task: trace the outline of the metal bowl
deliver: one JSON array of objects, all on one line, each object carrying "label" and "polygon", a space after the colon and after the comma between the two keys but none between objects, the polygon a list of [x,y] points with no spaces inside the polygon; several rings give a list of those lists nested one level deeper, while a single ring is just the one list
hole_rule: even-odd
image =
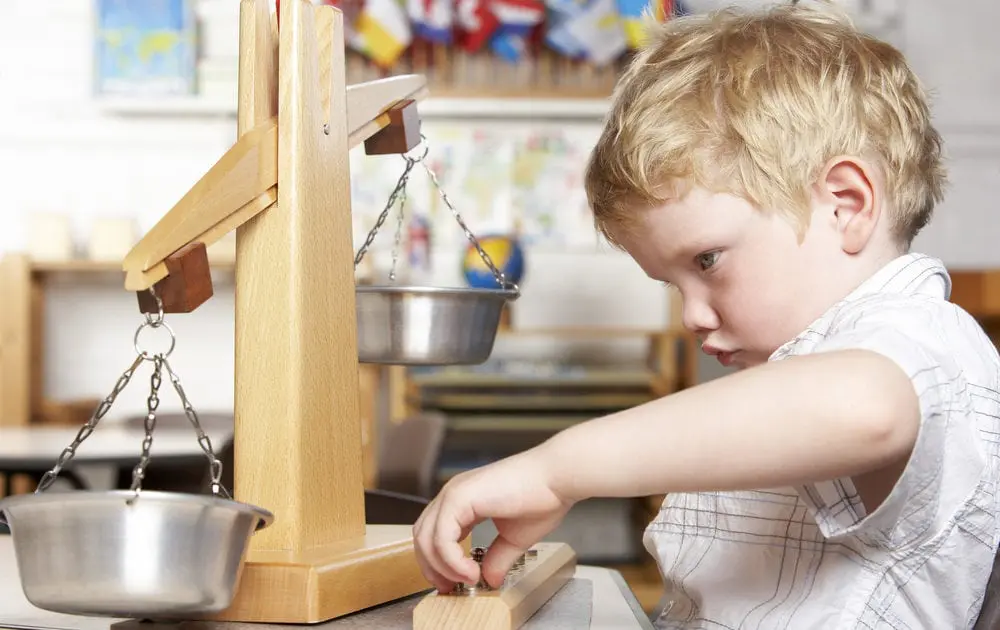
[{"label": "metal bowl", "polygon": [[483,363],[491,355],[504,305],[518,297],[518,290],[397,286],[358,286],[356,292],[359,361],[363,363],[402,365],[466,365]]},{"label": "metal bowl", "polygon": [[142,491],[137,498],[132,490],[100,492],[90,491],[55,492],[19,495],[0,500],[0,511],[10,526],[23,593],[35,607],[60,613],[121,618],[169,619],[184,615],[219,612],[229,606],[238,587],[249,537],[257,530],[272,523],[272,513],[250,505],[208,495]]}]

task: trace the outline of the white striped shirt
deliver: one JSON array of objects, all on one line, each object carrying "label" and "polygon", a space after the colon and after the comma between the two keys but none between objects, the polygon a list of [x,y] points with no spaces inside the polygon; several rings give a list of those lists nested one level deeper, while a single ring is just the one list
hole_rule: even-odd
[{"label": "white striped shirt", "polygon": [[862,347],[891,357],[906,371],[920,397],[921,427],[911,457],[899,481],[883,504],[868,515],[850,479],[832,480],[803,487],[745,492],[670,494],[644,535],[645,546],[658,562],[667,586],[666,608],[656,621],[658,628],[855,630],[916,628],[938,630],[969,628],[975,623],[1000,537],[997,493],[1000,422],[1000,360],[992,343],[969,315],[949,301],[951,281],[940,261],[918,254],[908,254],[894,260],[771,356],[773,362],[792,356]]}]

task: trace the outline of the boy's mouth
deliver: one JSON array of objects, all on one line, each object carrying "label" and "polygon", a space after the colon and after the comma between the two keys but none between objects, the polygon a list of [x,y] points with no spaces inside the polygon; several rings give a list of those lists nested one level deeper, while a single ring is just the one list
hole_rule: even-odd
[{"label": "boy's mouth", "polygon": [[702,350],[707,354],[713,356],[725,367],[731,366],[735,352],[727,351],[705,344],[702,344]]}]

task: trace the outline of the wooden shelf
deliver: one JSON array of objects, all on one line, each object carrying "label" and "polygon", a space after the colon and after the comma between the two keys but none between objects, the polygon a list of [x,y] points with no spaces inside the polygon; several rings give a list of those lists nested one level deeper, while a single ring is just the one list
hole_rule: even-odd
[{"label": "wooden shelf", "polygon": [[[422,118],[465,118],[542,119],[568,119],[601,120],[607,112],[609,100],[602,96],[580,97],[540,96],[527,93],[516,96],[491,96],[478,92],[473,96],[464,96],[458,93],[429,98],[418,106]],[[105,98],[97,101],[98,108],[104,113],[124,116],[149,117],[234,117],[236,113],[235,99],[192,96],[156,99],[134,98]]]},{"label": "wooden shelf", "polygon": [[445,411],[457,409],[466,410],[476,409],[491,410],[515,410],[526,411],[557,410],[564,411],[568,410],[593,411],[622,409],[645,403],[653,398],[648,394],[628,394],[606,393],[566,396],[548,396],[544,395],[530,396],[493,395],[485,394],[459,393],[438,395],[424,393],[423,405]]},{"label": "wooden shelf", "polygon": [[544,416],[533,416],[519,413],[512,415],[504,415],[486,414],[478,416],[465,416],[449,417],[448,422],[449,429],[468,433],[491,432],[553,432],[568,428],[585,420],[588,416],[581,415],[573,416],[558,415]]},{"label": "wooden shelf", "polygon": [[498,331],[498,337],[537,337],[560,338],[572,338],[579,337],[604,339],[617,338],[645,338],[665,334],[663,330],[621,328],[623,329],[592,327],[585,327],[546,328],[532,329],[502,329]]},{"label": "wooden shelf", "polygon": [[48,261],[40,260],[35,260],[31,261],[31,269],[32,273],[92,273],[122,272],[120,261],[98,261],[81,259],[81,260]]},{"label": "wooden shelf", "polygon": [[549,374],[505,373],[482,372],[455,370],[444,370],[428,373],[410,373],[409,380],[413,385],[428,388],[552,388],[599,387],[649,387],[658,376],[650,371],[623,370],[587,370],[580,373]]},{"label": "wooden shelf", "polygon": [[[50,261],[40,260],[34,260],[30,261],[31,272],[38,274],[63,273],[81,274],[98,273],[123,273],[120,261],[104,261],[81,259],[55,260]],[[210,262],[212,270],[227,271],[232,271],[235,267],[233,262],[223,262]]]},{"label": "wooden shelf", "polygon": [[[43,284],[62,285],[76,283],[86,284],[91,286],[124,285],[124,273],[119,262],[75,259],[60,261],[31,260],[29,264],[29,272],[32,279]],[[209,262],[214,281],[218,280],[224,284],[230,281],[236,265],[230,261]]]}]

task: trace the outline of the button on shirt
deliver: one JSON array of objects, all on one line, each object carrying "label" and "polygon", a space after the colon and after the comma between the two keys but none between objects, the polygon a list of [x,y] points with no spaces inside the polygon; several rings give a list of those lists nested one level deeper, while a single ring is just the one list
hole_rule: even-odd
[{"label": "button on shirt", "polygon": [[921,425],[915,447],[900,479],[884,502],[869,514],[848,477],[799,487],[754,491],[669,494],[644,536],[644,545],[657,561],[666,583],[666,606],[656,622],[659,628],[852,630],[916,628],[938,630],[969,628],[975,623],[998,544],[998,437],[1000,433],[1000,361],[993,345],[973,318],[949,301],[951,279],[938,259],[910,253],[892,261],[770,357],[771,362],[805,354],[864,348],[890,357],[908,374],[919,397]]}]

